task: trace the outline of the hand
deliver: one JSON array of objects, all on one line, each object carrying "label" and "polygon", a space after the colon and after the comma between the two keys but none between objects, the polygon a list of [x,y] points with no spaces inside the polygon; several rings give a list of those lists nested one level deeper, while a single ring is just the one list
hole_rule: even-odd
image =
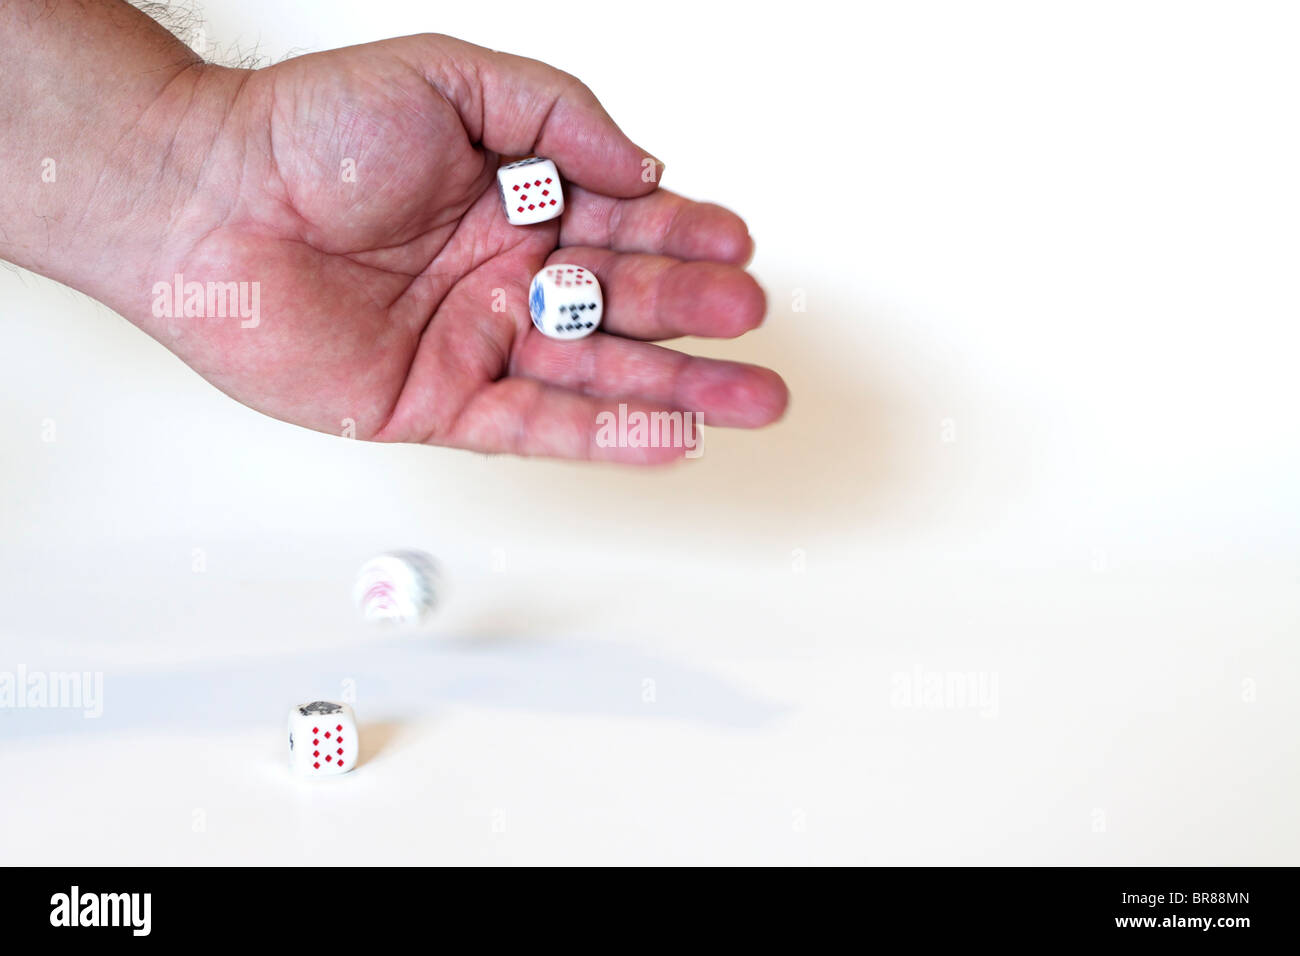
[{"label": "hand", "polygon": [[[656,187],[661,166],[626,138],[579,81],[538,62],[494,52],[442,36],[415,36],[296,58],[256,72],[191,65],[170,80],[144,124],[169,130],[177,198],[160,220],[168,225],[130,291],[113,290],[111,303],[230,396],[279,419],[338,434],[351,419],[358,438],[447,445],[487,452],[649,462],[679,459],[682,448],[605,448],[596,442],[599,412],[618,408],[698,412],[706,424],[755,428],[779,418],[787,400],[780,377],[759,367],[684,355],[643,341],[687,335],[734,337],[760,324],[765,306],[761,289],[742,268],[753,250],[744,222],[721,207],[691,202]],[[552,341],[533,329],[527,310],[528,282],[547,260],[583,264],[598,275],[607,302],[602,330],[577,342]],[[567,209],[560,220],[527,227],[510,226],[500,208],[494,174],[500,162],[534,153],[554,159],[565,181]],[[255,328],[238,319],[154,316],[154,283],[170,284],[177,273],[187,282],[256,282],[260,312]]]}]

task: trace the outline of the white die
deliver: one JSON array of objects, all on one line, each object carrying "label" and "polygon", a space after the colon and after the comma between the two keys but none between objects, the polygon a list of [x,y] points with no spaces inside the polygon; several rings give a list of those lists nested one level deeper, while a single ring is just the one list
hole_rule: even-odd
[{"label": "white die", "polygon": [[291,708],[288,720],[290,768],[298,773],[309,776],[335,775],[352,771],[357,761],[359,740],[354,714],[348,705],[322,701],[317,701]]},{"label": "white die", "polygon": [[559,175],[555,164],[549,159],[534,157],[500,167],[497,173],[499,189],[508,221],[516,225],[525,225],[543,222],[560,216],[564,209],[564,199]]},{"label": "white die", "polygon": [[359,571],[354,586],[354,601],[368,621],[385,621],[400,624],[422,624],[428,619],[435,605],[439,588],[437,565],[429,555],[418,551],[397,551],[380,555],[367,561]]},{"label": "white die", "polygon": [[603,315],[603,295],[595,275],[583,267],[567,264],[554,264],[547,266],[534,276],[529,290],[529,310],[534,325],[548,337],[560,339],[578,339],[590,334],[599,326]]}]

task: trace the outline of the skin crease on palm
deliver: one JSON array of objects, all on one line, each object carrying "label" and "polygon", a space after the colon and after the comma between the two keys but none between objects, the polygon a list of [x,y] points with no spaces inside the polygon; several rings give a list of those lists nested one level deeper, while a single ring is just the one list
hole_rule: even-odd
[{"label": "skin crease on palm", "polygon": [[[648,153],[627,139],[581,82],[542,63],[424,34],[310,55],[251,72],[197,63],[181,49],[174,69],[127,108],[131,125],[113,140],[90,203],[114,258],[82,248],[97,263],[80,270],[44,255],[3,255],[94,294],[138,325],[232,398],[279,419],[337,435],[350,418],[360,439],[445,445],[481,451],[646,463],[679,460],[682,448],[602,447],[596,440],[599,413],[626,403],[630,410],[696,412],[709,425],[751,428],[771,423],[783,414],[788,394],[777,374],[755,366],[690,356],[651,343],[680,336],[732,337],[757,327],[765,314],[764,293],[744,269],[753,249],[744,222],[722,207],[688,201],[644,180]],[[549,340],[532,326],[527,310],[527,283],[546,262],[582,264],[595,272],[606,295],[602,330],[578,342]],[[494,183],[498,165],[531,153],[553,158],[565,180],[566,210],[561,219],[525,228],[507,224]],[[260,323],[244,329],[237,319],[155,318],[151,287],[180,273],[189,281],[256,281],[260,287]],[[346,160],[355,164],[355,182],[340,174]]]}]

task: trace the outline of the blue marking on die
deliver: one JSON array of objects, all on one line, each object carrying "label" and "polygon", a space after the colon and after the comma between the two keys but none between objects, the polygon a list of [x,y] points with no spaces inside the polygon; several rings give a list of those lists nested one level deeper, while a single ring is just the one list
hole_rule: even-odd
[{"label": "blue marking on die", "polygon": [[530,294],[529,305],[530,315],[535,326],[541,331],[542,326],[541,319],[545,309],[545,301],[543,285],[539,279],[535,279]]}]

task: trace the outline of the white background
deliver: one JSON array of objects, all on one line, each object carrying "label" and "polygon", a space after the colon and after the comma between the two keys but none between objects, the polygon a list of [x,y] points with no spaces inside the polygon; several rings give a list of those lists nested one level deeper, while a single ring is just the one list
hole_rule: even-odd
[{"label": "white background", "polygon": [[[775,366],[793,388],[788,418],[762,433],[709,431],[704,458],[670,471],[643,472],[349,442],[268,420],[230,401],[108,310],[30,273],[0,269],[0,669],[100,671],[105,676],[102,718],[61,710],[0,710],[0,860],[5,863],[620,862],[1298,864],[1297,676],[1300,669],[1300,428],[1297,424],[1300,26],[1285,3],[948,3],[652,4],[205,0],[209,43],[272,57],[429,30],[544,59],[583,77],[634,139],[667,161],[665,187],[732,206],[749,219],[771,308],[766,327],[740,341],[684,347]],[[375,632],[348,603],[352,573],[374,550],[424,547],[443,561],[450,588],[431,635]],[[353,690],[369,759],[353,774],[319,785],[288,777],[282,747],[288,706]],[[975,675],[984,698],[908,698],[903,691],[949,675]]]}]

